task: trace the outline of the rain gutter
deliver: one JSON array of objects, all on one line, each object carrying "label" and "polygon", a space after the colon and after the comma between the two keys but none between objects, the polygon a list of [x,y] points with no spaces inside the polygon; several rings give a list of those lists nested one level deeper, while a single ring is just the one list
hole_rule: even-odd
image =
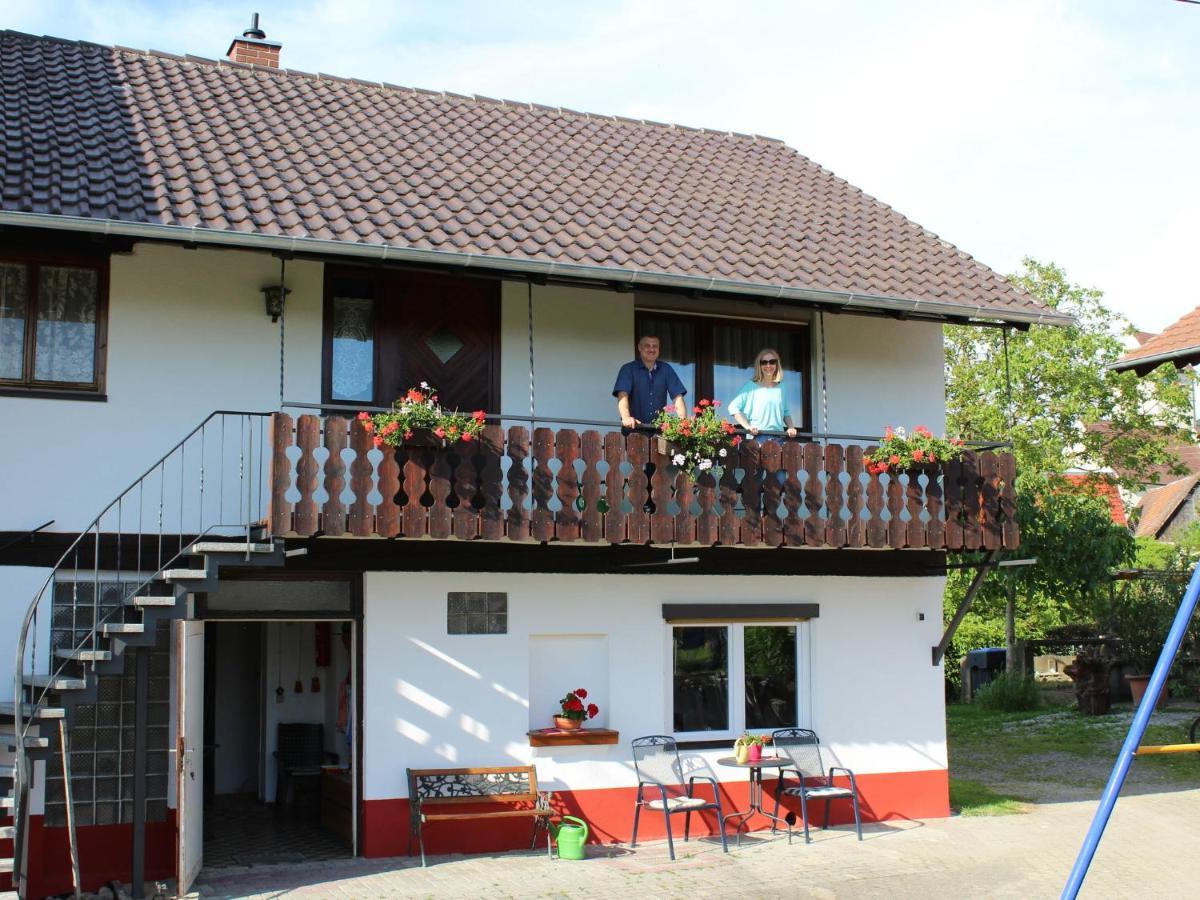
[{"label": "rain gutter", "polygon": [[971,317],[1009,323],[1069,326],[1075,319],[1056,313],[998,309],[973,305],[784,286],[607,266],[501,257],[456,251],[432,250],[374,244],[150,223],[0,210],[0,226],[43,228],[196,245],[208,245],[253,250],[477,269],[532,277],[573,279],[648,288],[661,288],[753,296],[767,300],[796,301],[837,309],[876,310],[904,316],[923,316],[961,320]]},{"label": "rain gutter", "polygon": [[1200,346],[1193,346],[1185,348],[1178,349],[1120,361],[1108,364],[1106,368],[1116,371],[1123,371],[1131,369],[1147,367],[1151,369],[1164,362],[1180,360],[1184,360],[1180,365],[1200,361]]}]

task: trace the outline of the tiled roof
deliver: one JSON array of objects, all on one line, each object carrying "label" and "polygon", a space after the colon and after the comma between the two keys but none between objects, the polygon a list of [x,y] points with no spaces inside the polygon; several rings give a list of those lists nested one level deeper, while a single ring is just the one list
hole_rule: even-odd
[{"label": "tiled roof", "polygon": [[0,222],[14,223],[27,213],[334,242],[347,246],[469,253],[495,268],[531,261],[701,278],[771,290],[794,289],[945,305],[987,318],[1066,320],[982,264],[776,140],[237,64],[0,32]]},{"label": "tiled roof", "polygon": [[1137,347],[1125,353],[1113,368],[1120,369],[1135,369],[1141,376],[1164,362],[1173,362],[1177,367],[1200,362],[1200,307],[1197,307],[1157,335],[1152,335]]},{"label": "tiled roof", "polygon": [[1193,474],[1147,492],[1138,503],[1141,513],[1136,531],[1136,536],[1157,537],[1175,515],[1180,506],[1200,481],[1200,474]]},{"label": "tiled roof", "polygon": [[1124,526],[1128,525],[1124,504],[1117,484],[1108,478],[1087,473],[1070,473],[1065,475],[1066,479],[1074,485],[1088,490],[1105,499],[1109,504],[1111,518],[1114,524]]}]

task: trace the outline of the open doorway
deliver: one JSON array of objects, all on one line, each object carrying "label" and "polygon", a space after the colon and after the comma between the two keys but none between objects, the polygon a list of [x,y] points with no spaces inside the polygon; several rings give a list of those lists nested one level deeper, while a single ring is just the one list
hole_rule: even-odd
[{"label": "open doorway", "polygon": [[210,619],[204,623],[203,866],[207,868],[301,862],[349,857],[355,853],[354,678],[353,622],[346,620],[290,620],[226,621]]}]

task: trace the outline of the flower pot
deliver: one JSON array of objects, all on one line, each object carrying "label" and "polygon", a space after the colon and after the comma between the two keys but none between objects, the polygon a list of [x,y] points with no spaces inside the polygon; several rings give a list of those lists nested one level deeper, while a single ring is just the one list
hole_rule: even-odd
[{"label": "flower pot", "polygon": [[761,760],[762,756],[762,746],[758,744],[750,744],[748,752],[748,761],[752,762]]},{"label": "flower pot", "polygon": [[567,731],[574,730],[580,730],[583,726],[583,720],[557,715],[554,718],[555,727],[561,730]]},{"label": "flower pot", "polygon": [[417,428],[412,431],[412,436],[402,440],[401,446],[409,447],[432,448],[441,448],[446,446],[446,439],[439,437],[430,429],[424,428]]},{"label": "flower pot", "polygon": [[743,743],[739,742],[735,746],[735,760],[740,764],[747,762],[749,753],[749,746]]},{"label": "flower pot", "polygon": [[[1139,706],[1145,694],[1151,675],[1126,675],[1125,679],[1129,685],[1135,709]],[[1167,693],[1165,682],[1155,705],[1155,709],[1161,709],[1165,704]]]}]

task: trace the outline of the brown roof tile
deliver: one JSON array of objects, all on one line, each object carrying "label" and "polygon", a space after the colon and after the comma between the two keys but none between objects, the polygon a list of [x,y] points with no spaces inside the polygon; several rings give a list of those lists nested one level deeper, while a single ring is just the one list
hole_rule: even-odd
[{"label": "brown roof tile", "polygon": [[777,140],[359,81],[0,32],[0,210],[80,217],[462,251],[497,259],[562,260],[666,274],[720,278],[768,288],[810,289],[956,305],[969,315],[1062,318],[988,268]]},{"label": "brown roof tile", "polygon": [[[1200,306],[1182,317],[1159,334],[1149,336],[1136,348],[1125,353],[1114,368],[1123,369],[1133,369],[1142,375],[1163,362],[1170,361],[1179,366],[1200,362]],[[1145,365],[1136,365],[1141,360]]]},{"label": "brown roof tile", "polygon": [[1190,494],[1200,480],[1200,474],[1193,474],[1147,492],[1138,503],[1141,512],[1135,536],[1157,537],[1174,516],[1179,507]]}]

